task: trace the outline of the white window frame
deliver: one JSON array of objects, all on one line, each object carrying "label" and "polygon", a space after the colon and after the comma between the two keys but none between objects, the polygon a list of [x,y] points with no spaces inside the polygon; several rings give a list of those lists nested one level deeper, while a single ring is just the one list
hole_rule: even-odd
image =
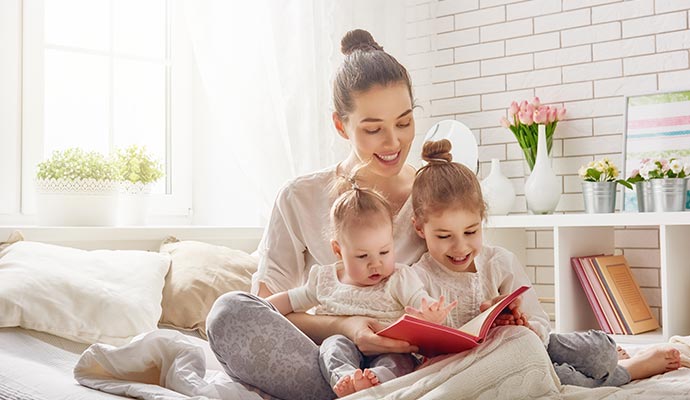
[{"label": "white window frame", "polygon": [[[166,130],[166,159],[171,161],[166,163],[166,194],[152,195],[149,222],[164,224],[190,223],[192,213],[192,158],[193,88],[192,84],[193,64],[193,54],[190,41],[186,32],[181,0],[168,0],[170,13],[168,26],[170,40],[169,51],[171,63],[170,73],[166,76],[166,85],[169,92],[167,109],[169,125]],[[21,176],[21,213],[27,215],[35,214],[35,167],[43,158],[43,95],[44,91],[43,72],[43,14],[44,0],[23,1],[23,40],[22,113]]]},{"label": "white window frame", "polygon": [[[0,143],[0,219],[4,221],[9,215],[16,216],[20,210],[20,187],[21,115],[21,60],[21,0],[11,0],[9,1],[0,1],[0,89]],[[0,237],[0,241],[5,239]]]}]

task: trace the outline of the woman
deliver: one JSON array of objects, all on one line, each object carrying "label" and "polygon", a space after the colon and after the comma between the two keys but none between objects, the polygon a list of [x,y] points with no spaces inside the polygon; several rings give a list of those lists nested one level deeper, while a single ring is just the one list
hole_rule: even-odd
[{"label": "woman", "polygon": [[[217,300],[207,318],[207,332],[210,346],[227,373],[234,379],[247,383],[281,399],[330,399],[336,396],[319,369],[319,349],[316,344],[335,334],[341,334],[352,340],[363,354],[399,353],[416,352],[417,348],[405,342],[377,336],[374,332],[382,328],[376,320],[365,317],[318,316],[301,313],[288,314],[286,318],[262,298],[305,284],[313,264],[327,265],[336,261],[325,231],[329,224],[328,212],[334,199],[329,197],[327,188],[337,175],[350,176],[352,171],[364,164],[357,172],[357,186],[378,190],[392,206],[394,213],[394,237],[396,262],[411,265],[426,251],[425,243],[415,233],[411,220],[413,215],[410,195],[415,173],[412,167],[405,164],[414,136],[413,104],[410,79],[404,67],[382,49],[366,31],[356,30],[347,33],[341,41],[341,50],[346,56],[335,78],[333,122],[340,135],[351,143],[351,151],[348,157],[336,166],[300,177],[287,184],[278,195],[269,224],[259,247],[259,268],[253,279],[252,294],[237,292],[228,293]],[[535,335],[533,341],[527,339],[520,344],[548,356]],[[510,356],[501,363],[509,369],[523,368],[520,357]]]},{"label": "woman", "polygon": [[378,45],[367,31],[355,30],[344,35],[340,48],[346,56],[334,80],[334,105],[333,122],[338,133],[351,144],[351,151],[348,157],[336,166],[297,178],[286,185],[278,195],[269,224],[259,247],[259,268],[253,279],[252,292],[260,297],[238,293],[230,293],[218,299],[207,319],[209,343],[229,376],[260,388],[273,396],[285,399],[300,398],[328,399],[335,396],[319,369],[317,343],[334,334],[343,334],[355,342],[364,354],[416,351],[407,343],[374,335],[380,327],[377,321],[363,317],[316,316],[300,313],[288,314],[289,321],[261,298],[305,284],[310,267],[315,264],[329,264],[336,261],[324,229],[328,226],[328,211],[334,199],[329,196],[327,188],[336,175],[349,176],[356,166],[366,163],[357,173],[358,186],[376,189],[385,196],[395,212],[394,233],[396,261],[410,265],[425,251],[424,242],[415,234],[411,221],[410,193],[415,173],[415,169],[405,163],[415,134],[411,82],[406,69]]}]

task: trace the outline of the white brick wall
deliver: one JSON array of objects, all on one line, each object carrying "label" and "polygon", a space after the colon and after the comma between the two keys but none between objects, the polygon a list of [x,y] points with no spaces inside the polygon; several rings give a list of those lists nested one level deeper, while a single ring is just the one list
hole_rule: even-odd
[{"label": "white brick wall", "polygon": [[[421,148],[421,136],[436,122],[445,118],[454,118],[464,123],[473,130],[480,146],[480,176],[488,174],[490,157],[502,159],[502,171],[513,181],[518,197],[512,213],[522,213],[526,211],[523,193],[525,166],[521,150],[510,132],[500,127],[499,118],[505,114],[511,100],[529,99],[536,94],[544,103],[567,107],[567,119],[557,127],[553,149],[553,167],[562,180],[563,195],[557,212],[583,212],[580,179],[576,176],[579,165],[606,155],[619,165],[623,162],[624,95],[690,88],[690,0],[416,0],[407,2],[407,32],[409,64],[417,98],[424,108],[416,110],[418,137],[414,148]],[[615,245],[633,266],[634,272],[657,316],[660,312],[658,229],[622,227],[616,230]],[[553,296],[553,240],[551,230],[528,231],[527,273],[535,283],[540,296]],[[551,313],[554,305],[544,304]]]}]

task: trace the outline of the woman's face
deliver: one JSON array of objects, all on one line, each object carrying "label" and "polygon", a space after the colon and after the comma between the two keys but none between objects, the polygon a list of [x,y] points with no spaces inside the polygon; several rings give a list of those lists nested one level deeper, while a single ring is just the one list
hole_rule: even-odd
[{"label": "woman's face", "polygon": [[415,127],[411,100],[406,84],[400,83],[386,86],[377,85],[366,91],[354,95],[354,111],[348,115],[347,121],[342,121],[342,130],[339,129],[340,134],[351,142],[355,154],[361,162],[369,162],[366,169],[374,174],[385,177],[395,176],[399,174],[408,156],[415,133]]}]

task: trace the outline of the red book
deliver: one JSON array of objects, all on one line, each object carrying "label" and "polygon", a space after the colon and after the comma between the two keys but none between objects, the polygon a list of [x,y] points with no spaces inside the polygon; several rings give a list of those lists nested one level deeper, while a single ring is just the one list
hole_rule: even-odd
[{"label": "red book", "polygon": [[571,264],[582,287],[587,299],[591,306],[595,316],[602,330],[607,333],[612,334],[614,333],[606,319],[603,311],[594,293],[591,285],[586,276],[582,266],[578,257],[571,257]]},{"label": "red book", "polygon": [[403,340],[419,347],[419,353],[428,357],[432,357],[436,355],[461,352],[475,347],[483,342],[493,322],[501,312],[521,294],[530,288],[529,286],[521,286],[503,299],[468,322],[458,329],[453,328],[420,319],[406,314],[389,326],[376,334],[395,339]]}]

